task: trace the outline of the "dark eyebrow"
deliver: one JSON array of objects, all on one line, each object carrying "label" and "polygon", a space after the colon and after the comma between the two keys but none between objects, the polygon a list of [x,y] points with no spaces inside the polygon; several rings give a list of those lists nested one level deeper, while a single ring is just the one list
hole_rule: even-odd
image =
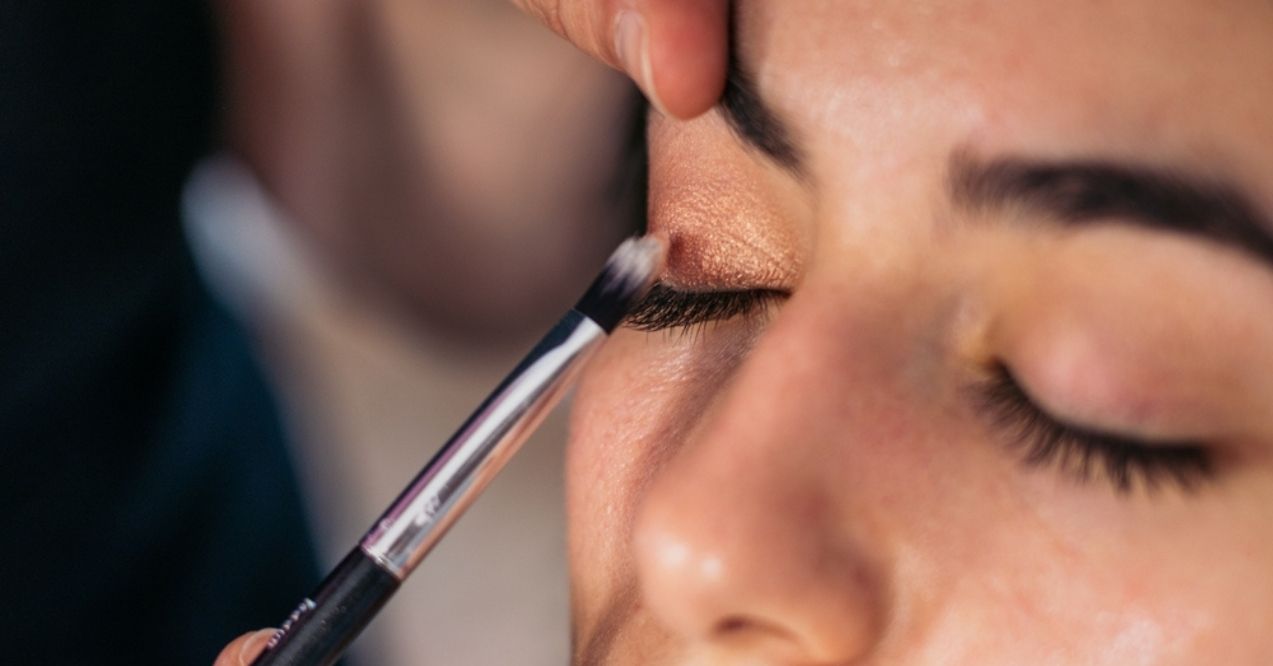
[{"label": "dark eyebrow", "polygon": [[1238,187],[1224,182],[1175,170],[1105,160],[1037,161],[1016,157],[980,162],[959,151],[951,158],[948,184],[951,198],[957,206],[970,210],[1023,206],[1054,217],[1067,224],[1120,221],[1156,229],[1191,234],[1237,248],[1273,264],[1273,225]]},{"label": "dark eyebrow", "polygon": [[740,61],[737,49],[737,23],[731,10],[729,67],[726,84],[719,104],[725,118],[736,135],[747,145],[755,149],[796,176],[801,176],[803,172],[801,155],[792,139],[790,130],[780,118],[761,98],[750,70]]}]

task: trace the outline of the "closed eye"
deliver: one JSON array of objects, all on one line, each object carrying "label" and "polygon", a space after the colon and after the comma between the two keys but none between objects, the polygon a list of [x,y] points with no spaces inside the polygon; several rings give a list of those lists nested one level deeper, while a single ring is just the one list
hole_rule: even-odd
[{"label": "closed eye", "polygon": [[764,289],[695,292],[683,291],[659,283],[652,287],[646,297],[635,306],[624,322],[625,326],[638,330],[650,332],[678,328],[686,328],[758,313],[767,305],[784,300],[789,294],[778,290]]},{"label": "closed eye", "polygon": [[976,386],[976,401],[993,424],[1007,436],[1011,445],[1022,450],[1025,464],[1038,467],[1054,465],[1082,482],[1098,474],[1108,480],[1120,494],[1128,494],[1137,484],[1151,491],[1167,480],[1185,491],[1191,491],[1214,474],[1212,456],[1206,447],[1196,442],[1145,442],[1064,422],[1048,414],[1024,390],[1006,366],[1000,365],[994,369],[993,376]]}]

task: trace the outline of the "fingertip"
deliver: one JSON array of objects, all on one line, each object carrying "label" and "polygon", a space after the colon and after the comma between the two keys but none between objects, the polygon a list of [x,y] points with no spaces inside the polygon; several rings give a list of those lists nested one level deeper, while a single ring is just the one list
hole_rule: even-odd
[{"label": "fingertip", "polygon": [[716,104],[724,88],[728,59],[729,2],[721,0],[513,0],[515,5],[595,58],[622,70],[634,80],[659,111],[680,118],[687,119],[704,113]]},{"label": "fingertip", "polygon": [[214,666],[248,666],[264,649],[267,643],[277,631],[273,629],[264,629],[246,633],[237,638],[225,647],[215,661]]},{"label": "fingertip", "polygon": [[650,85],[656,92],[660,111],[681,119],[695,117],[713,108],[723,92],[728,66],[728,6],[723,0],[668,0],[657,13],[651,10],[647,18],[650,24]]},{"label": "fingertip", "polygon": [[263,629],[252,633],[241,647],[239,657],[241,663],[245,666],[263,652],[268,642],[278,631],[274,629]]}]

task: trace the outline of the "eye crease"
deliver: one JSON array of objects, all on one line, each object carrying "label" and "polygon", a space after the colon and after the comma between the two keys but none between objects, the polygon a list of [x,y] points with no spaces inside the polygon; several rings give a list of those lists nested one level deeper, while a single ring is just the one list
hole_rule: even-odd
[{"label": "eye crease", "polygon": [[1169,442],[1149,443],[1065,423],[1045,412],[1026,392],[1005,365],[997,364],[990,377],[973,386],[974,400],[985,416],[1002,432],[1011,438],[1010,445],[1023,451],[1025,464],[1032,467],[1053,466],[1071,474],[1081,483],[1099,474],[1108,480],[1119,494],[1128,495],[1138,484],[1152,493],[1164,480],[1189,493],[1214,476],[1212,457],[1205,447],[1193,442]]},{"label": "eye crease", "polygon": [[695,292],[678,290],[658,282],[627,317],[623,325],[636,330],[651,332],[679,328],[686,328],[758,313],[767,305],[785,300],[789,294],[778,290],[764,289]]}]

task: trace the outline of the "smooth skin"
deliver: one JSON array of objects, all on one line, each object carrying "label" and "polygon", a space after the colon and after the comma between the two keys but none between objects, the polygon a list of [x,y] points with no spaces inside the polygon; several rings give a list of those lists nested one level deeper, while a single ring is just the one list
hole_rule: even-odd
[{"label": "smooth skin", "polygon": [[[738,5],[737,54],[802,156],[798,174],[744,143],[718,111],[687,122],[656,114],[650,119],[651,229],[673,241],[664,283],[688,291],[778,289],[790,295],[747,316],[676,331],[619,331],[589,368],[576,399],[567,473],[577,664],[1264,664],[1273,662],[1273,380],[1273,270],[1268,257],[1189,234],[1148,227],[1134,215],[1112,212],[1074,225],[1024,202],[972,205],[954,195],[953,176],[1008,158],[1048,165],[1082,162],[1127,165],[1239,190],[1264,219],[1273,211],[1273,40],[1273,7],[1264,2],[1127,1],[1116,3],[743,0]],[[1138,475],[1124,492],[1097,461],[1083,474],[1083,456],[1028,465],[1020,424],[986,408],[982,384],[1003,364],[1051,419],[1132,439],[1155,456],[1180,441],[1203,447],[1214,464],[1210,475],[1189,487],[1161,477],[1153,488]]]}]

